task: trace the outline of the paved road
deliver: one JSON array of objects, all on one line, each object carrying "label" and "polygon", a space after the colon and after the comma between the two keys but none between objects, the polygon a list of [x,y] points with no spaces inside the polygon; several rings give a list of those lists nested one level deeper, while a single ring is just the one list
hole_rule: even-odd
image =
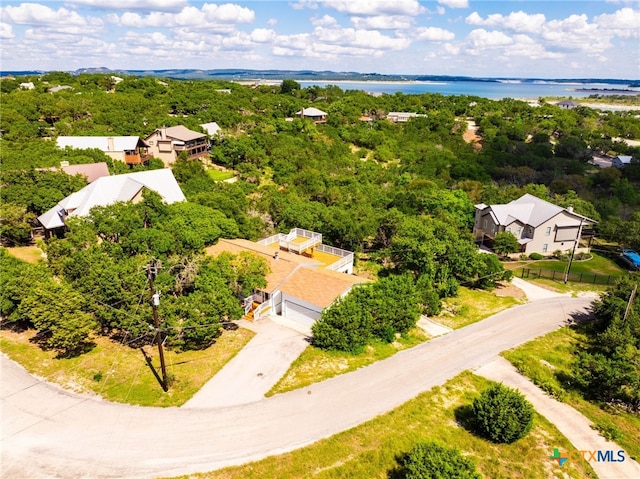
[{"label": "paved road", "polygon": [[480,322],[452,332],[365,368],[295,391],[248,404],[213,409],[145,408],[109,403],[69,393],[33,378],[16,364],[1,355],[2,388],[1,392],[2,438],[0,444],[2,478],[132,478],[168,476],[211,470],[292,450],[347,429],[400,405],[420,393],[444,382],[465,370],[477,368],[493,360],[499,352],[560,327],[575,315],[585,314],[591,299],[562,297],[541,300],[509,309]]},{"label": "paved road", "polygon": [[[608,441],[593,428],[591,421],[570,406],[556,400],[545,393],[527,378],[519,373],[506,359],[500,357],[490,363],[478,369],[475,373],[520,390],[534,406],[535,410],[551,422],[562,432],[578,451],[606,451],[613,450],[614,457],[618,460],[617,451],[622,449],[618,444]],[[630,459],[627,453],[625,461],[621,462],[610,462],[591,460],[590,455],[585,455],[589,462],[600,479],[640,479],[640,464]]]},{"label": "paved road", "polygon": [[181,407],[185,408],[223,407],[253,402],[261,400],[264,396],[288,370],[291,364],[309,344],[307,336],[275,323],[267,317],[257,322],[251,323],[246,322],[245,325],[257,333],[237,355],[233,358],[187,402]]}]

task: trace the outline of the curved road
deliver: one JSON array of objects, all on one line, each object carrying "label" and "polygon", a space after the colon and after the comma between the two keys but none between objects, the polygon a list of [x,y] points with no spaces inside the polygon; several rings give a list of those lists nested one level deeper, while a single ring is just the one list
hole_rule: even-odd
[{"label": "curved road", "polygon": [[488,363],[500,352],[555,329],[588,310],[591,299],[562,297],[540,300],[506,310],[485,320],[437,338],[365,368],[298,390],[248,404],[214,409],[146,408],[110,403],[67,392],[34,378],[4,356],[0,360],[2,376],[1,403],[1,475],[7,478],[140,478],[177,475],[212,470],[292,450],[352,427],[389,410],[468,369],[473,369]]}]

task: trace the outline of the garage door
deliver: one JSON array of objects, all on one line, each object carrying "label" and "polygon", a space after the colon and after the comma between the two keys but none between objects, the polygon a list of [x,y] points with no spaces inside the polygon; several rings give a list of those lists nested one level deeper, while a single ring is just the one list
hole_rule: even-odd
[{"label": "garage door", "polygon": [[299,304],[285,300],[284,303],[284,312],[283,316],[289,319],[306,326],[311,327],[316,319],[320,317],[320,313],[314,310],[305,307]]}]

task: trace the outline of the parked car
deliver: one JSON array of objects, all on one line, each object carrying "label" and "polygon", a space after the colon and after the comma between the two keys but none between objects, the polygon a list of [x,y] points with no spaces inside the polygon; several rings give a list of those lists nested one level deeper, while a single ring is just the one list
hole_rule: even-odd
[{"label": "parked car", "polygon": [[621,259],[624,265],[629,269],[633,271],[640,271],[640,254],[633,250],[629,249],[623,249],[621,255]]}]

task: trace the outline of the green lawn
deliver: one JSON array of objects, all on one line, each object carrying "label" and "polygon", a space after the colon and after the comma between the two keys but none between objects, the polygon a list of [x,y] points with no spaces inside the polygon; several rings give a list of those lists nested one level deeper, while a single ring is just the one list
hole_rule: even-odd
[{"label": "green lawn", "polygon": [[586,340],[585,329],[588,325],[572,327],[566,327],[529,342],[517,348],[502,353],[510,362],[535,383],[550,394],[570,405],[587,417],[596,425],[614,432],[616,436],[615,440],[633,458],[640,459],[640,416],[608,407],[585,400],[578,391],[571,387],[573,353]]},{"label": "green lawn", "polygon": [[[626,270],[617,265],[615,262],[596,253],[592,253],[592,259],[580,261],[573,260],[571,268],[571,273],[579,273],[618,276],[626,274]],[[533,269],[542,269],[551,270],[564,273],[568,265],[568,261],[556,260],[548,260],[544,260],[532,261],[533,260],[506,262],[504,264],[505,268],[513,270],[523,267]]]},{"label": "green lawn", "polygon": [[[180,353],[166,351],[165,356],[168,374],[171,382],[168,392],[163,392],[151,369],[148,365],[141,350],[123,346],[103,337],[96,338],[94,349],[75,358],[56,359],[53,351],[44,351],[29,341],[35,334],[33,330],[17,333],[5,330],[0,332],[0,349],[12,359],[19,363],[31,373],[76,392],[97,394],[106,400],[144,406],[179,406],[189,399],[239,351],[250,340],[254,333],[241,327],[235,330],[225,330],[215,344],[205,350]],[[149,346],[143,349],[151,357],[154,368],[159,372],[160,368],[157,349]]]},{"label": "green lawn", "polygon": [[429,337],[421,328],[414,328],[404,337],[400,337],[394,342],[389,344],[381,342],[376,342],[366,348],[362,354],[356,355],[339,351],[325,351],[313,346],[307,347],[291,365],[287,372],[267,394],[269,396],[285,392],[307,386],[341,374],[349,372],[389,357],[401,350],[409,348],[426,341]]},{"label": "green lawn", "polygon": [[533,431],[526,437],[510,445],[498,445],[479,438],[461,426],[462,412],[491,382],[467,372],[421,395],[390,412],[351,429],[292,452],[267,458],[257,462],[206,473],[189,475],[188,478],[217,479],[240,479],[311,478],[349,478],[386,479],[397,464],[397,457],[410,450],[414,444],[420,441],[434,440],[444,445],[456,447],[475,462],[480,473],[487,479],[538,478],[596,478],[587,462],[572,461],[561,468],[548,457],[555,447],[569,449],[573,446],[543,417],[535,415]]},{"label": "green lawn", "polygon": [[497,296],[494,292],[461,287],[458,296],[453,298],[448,298],[443,301],[443,311],[433,319],[438,322],[455,329],[463,327],[486,318],[503,310],[524,302],[524,299],[520,299],[510,296]]},{"label": "green lawn", "polygon": [[212,169],[208,169],[207,173],[210,178],[215,181],[223,181],[234,177],[234,173],[232,172],[223,171]]}]

